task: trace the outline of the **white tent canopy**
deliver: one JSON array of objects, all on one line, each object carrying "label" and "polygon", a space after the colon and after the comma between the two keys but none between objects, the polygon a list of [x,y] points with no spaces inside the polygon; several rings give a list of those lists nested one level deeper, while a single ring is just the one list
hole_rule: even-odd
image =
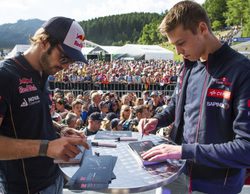
[{"label": "white tent canopy", "polygon": [[15,56],[16,54],[21,53],[22,53],[27,50],[30,46],[31,45],[18,44],[16,45],[15,46],[11,51],[12,52],[7,53],[9,54],[5,56],[6,60],[8,58],[11,58]]},{"label": "white tent canopy", "polygon": [[174,53],[171,51],[161,47],[157,45],[145,45],[131,44],[127,44],[125,45],[116,51],[117,53],[117,54],[116,58],[120,58],[131,57],[135,59],[141,59],[150,60],[152,59],[157,60],[161,59],[166,60],[173,60],[174,58]]}]

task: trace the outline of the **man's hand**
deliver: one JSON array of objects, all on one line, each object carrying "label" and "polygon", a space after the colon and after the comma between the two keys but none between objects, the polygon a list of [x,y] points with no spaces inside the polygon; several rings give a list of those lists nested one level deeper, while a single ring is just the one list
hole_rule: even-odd
[{"label": "man's hand", "polygon": [[161,144],[161,145],[156,146],[152,148],[146,152],[142,154],[143,159],[150,161],[162,161],[168,159],[181,159],[182,147],[178,145]]},{"label": "man's hand", "polygon": [[150,132],[155,130],[157,126],[158,123],[158,119],[154,118],[150,118],[152,119],[141,119],[139,122],[138,127],[138,131],[144,134],[148,135],[149,133]]},{"label": "man's hand", "polygon": [[80,153],[80,149],[76,146],[79,145],[81,145],[87,149],[89,149],[89,146],[86,141],[86,138],[83,138],[78,136],[76,137],[63,137],[49,142],[48,150],[47,152],[47,156],[52,158],[61,159],[65,161],[67,161],[71,158],[73,158],[78,154]]},{"label": "man's hand", "polygon": [[82,131],[77,130],[73,128],[65,127],[61,130],[60,134],[62,138],[63,137],[78,137],[87,138],[84,134],[84,132]]}]

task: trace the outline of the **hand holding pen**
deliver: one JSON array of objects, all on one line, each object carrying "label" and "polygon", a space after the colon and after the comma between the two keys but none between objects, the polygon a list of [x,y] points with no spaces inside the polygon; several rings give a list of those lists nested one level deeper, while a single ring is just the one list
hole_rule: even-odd
[{"label": "hand holding pen", "polygon": [[[143,139],[144,133],[144,128],[142,128],[142,132],[141,130],[142,134],[141,139]],[[144,123],[144,127],[148,122],[149,120],[146,118]]]},{"label": "hand holding pen", "polygon": [[150,132],[155,130],[158,123],[158,119],[154,118],[147,119],[145,118],[146,119],[142,119],[139,121],[138,128],[139,132],[143,133],[142,134],[141,139],[143,138],[144,134],[148,135]]}]

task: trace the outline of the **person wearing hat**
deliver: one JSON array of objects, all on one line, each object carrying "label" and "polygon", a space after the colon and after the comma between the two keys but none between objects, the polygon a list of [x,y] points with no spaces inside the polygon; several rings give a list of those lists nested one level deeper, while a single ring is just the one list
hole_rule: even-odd
[{"label": "person wearing hat", "polygon": [[109,112],[110,102],[108,101],[101,101],[99,104],[99,109],[102,116],[103,117],[105,117],[108,112]]},{"label": "person wearing hat", "polygon": [[148,103],[150,100],[149,96],[150,92],[146,90],[142,92],[142,97],[144,101],[145,106],[147,103],[148,105]]},{"label": "person wearing hat", "polygon": [[150,94],[151,100],[149,102],[152,106],[153,114],[155,114],[157,109],[158,109],[158,108],[163,106],[163,104],[160,100],[159,92],[155,91],[154,91]]},{"label": "person wearing hat", "polygon": [[101,123],[103,120],[103,118],[101,114],[102,113],[96,112],[93,113],[92,112],[88,118],[88,126],[86,127],[82,130],[85,136],[95,135],[100,130]]},{"label": "person wearing hat", "polygon": [[116,118],[115,118],[111,120],[110,125],[111,131],[122,131],[122,125],[120,121],[120,119]]},{"label": "person wearing hat", "polygon": [[[63,177],[57,164],[52,161],[55,159],[61,159],[67,161],[71,158],[74,158],[80,151],[76,145],[81,145],[88,148],[85,135],[75,132],[73,137],[67,137],[57,138],[55,127],[62,129],[60,125],[52,122],[49,108],[52,99],[49,94],[47,87],[47,79],[49,75],[52,75],[63,69],[66,69],[72,63],[76,61],[87,62],[81,51],[85,37],[84,32],[80,25],[73,19],[62,17],[54,17],[42,25],[30,39],[31,43],[29,49],[13,58],[7,59],[0,63],[0,75],[1,79],[0,86],[0,188],[2,188],[2,193],[15,194],[32,194],[36,193],[51,194],[61,194],[63,187]],[[64,128],[65,131],[70,128]]]}]

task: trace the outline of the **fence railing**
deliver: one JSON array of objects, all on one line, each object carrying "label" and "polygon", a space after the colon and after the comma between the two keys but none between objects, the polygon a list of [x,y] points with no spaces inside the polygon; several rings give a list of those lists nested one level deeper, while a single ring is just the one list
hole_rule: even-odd
[{"label": "fence railing", "polygon": [[115,92],[120,96],[129,92],[134,92],[138,95],[136,96],[141,96],[141,92],[146,90],[150,92],[153,91],[160,91],[165,95],[172,95],[173,92],[176,84],[174,83],[165,85],[155,84],[145,85],[147,84],[134,84],[120,83],[116,83],[102,84],[89,82],[89,83],[84,82],[82,83],[61,82],[49,82],[50,89],[52,92],[57,88],[64,92],[71,91],[76,95],[81,94],[85,91],[98,90],[106,91]]}]

